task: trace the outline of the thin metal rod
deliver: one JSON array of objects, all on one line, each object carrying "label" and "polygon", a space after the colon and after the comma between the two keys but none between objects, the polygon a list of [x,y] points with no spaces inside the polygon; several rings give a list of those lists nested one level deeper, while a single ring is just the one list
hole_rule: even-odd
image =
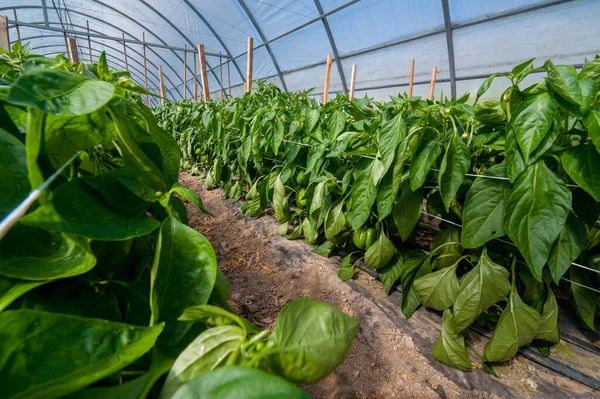
[{"label": "thin metal rod", "polygon": [[[144,65],[144,73],[145,87],[148,92],[148,88],[147,69],[147,58],[145,40],[145,32],[142,32],[143,51]],[[146,104],[148,107],[149,103],[149,97],[150,96],[146,95]]]},{"label": "thin metal rod", "polygon": [[[125,65],[127,71],[129,71],[128,61],[127,52],[127,47],[125,39],[125,34],[126,33],[122,32],[123,44],[123,50]],[[143,48],[145,49],[145,47]],[[145,54],[145,50],[144,51]]]},{"label": "thin metal rod", "polygon": [[448,60],[450,79],[451,95],[452,99],[455,99],[457,95],[456,90],[455,62],[454,54],[453,41],[453,36],[450,15],[448,0],[441,0],[444,18],[445,28],[447,47],[448,56]]},{"label": "thin metal rod", "polygon": [[89,21],[86,21],[87,25],[87,30],[88,34],[87,37],[88,43],[88,47],[89,53],[90,63],[93,63],[92,51],[92,47],[90,34],[90,30]]},{"label": "thin metal rod", "polygon": [[44,19],[44,24],[47,28],[49,26],[49,22],[48,13],[47,9],[46,0],[41,0],[42,7]]},{"label": "thin metal rod", "polygon": [[194,55],[193,60],[194,58],[194,94],[193,92],[194,102],[197,103],[198,101],[198,90],[197,71],[197,59]]},{"label": "thin metal rod", "polygon": [[[335,59],[338,71],[341,81],[344,94],[348,94],[348,89],[343,68],[337,47],[327,19],[327,18],[323,16],[322,21],[332,49]],[[320,15],[323,15],[324,13],[323,9],[319,0],[314,0],[315,5]]]},{"label": "thin metal rod", "polygon": [[13,9],[15,21],[15,26],[17,33],[18,41],[21,42],[21,36],[20,31],[17,14],[17,8]]},{"label": "thin metal rod", "polygon": [[[184,60],[184,66],[183,91],[183,99],[186,100],[187,98],[187,53],[185,50],[183,54]],[[187,49],[187,44],[184,44],[184,49]]]},{"label": "thin metal rod", "polygon": [[227,61],[227,66],[228,84],[228,93],[230,97],[231,95],[231,82],[230,65],[230,61]]},{"label": "thin metal rod", "polygon": [[263,32],[253,15],[247,6],[244,0],[238,0],[238,2],[242,8],[246,13],[249,19],[253,25],[260,38],[263,43],[267,43],[265,46],[269,55],[270,56],[280,80],[284,91],[288,91],[283,74],[279,65],[270,46],[267,41],[266,37]]},{"label": "thin metal rod", "polygon": [[225,101],[224,100],[224,93],[222,81],[223,81],[223,62],[221,56],[219,60],[220,68],[220,82],[219,80],[220,88],[220,92],[221,102]]}]

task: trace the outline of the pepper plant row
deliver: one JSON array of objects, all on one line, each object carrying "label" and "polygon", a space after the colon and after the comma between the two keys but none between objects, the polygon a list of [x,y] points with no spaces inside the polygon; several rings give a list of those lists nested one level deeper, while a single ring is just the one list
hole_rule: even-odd
[{"label": "pepper plant row", "polygon": [[[303,238],[326,257],[337,251],[347,254],[341,261],[340,278],[352,278],[357,257],[377,271],[387,291],[400,284],[403,294],[402,311],[409,318],[420,305],[444,312],[442,332],[432,352],[439,361],[467,371],[471,368],[462,333],[473,322],[496,325],[483,357],[484,362],[503,362],[515,356],[519,347],[533,343],[545,350],[559,341],[557,301],[551,287],[559,284],[570,293],[571,304],[583,327],[595,330],[598,305],[595,293],[581,286],[599,287],[600,115],[599,109],[600,58],[596,57],[580,70],[548,62],[536,69],[533,59],[516,66],[509,74],[494,74],[482,84],[471,107],[468,94],[456,100],[431,101],[399,95],[385,102],[339,96],[322,107],[307,92],[289,93],[259,81],[241,98],[198,104],[186,101],[154,109],[161,125],[176,138],[183,152],[183,167],[195,173],[206,172],[205,187],[222,186],[226,197],[245,200],[241,210],[257,218],[271,208],[280,225],[279,234],[291,239]],[[426,251],[417,246],[416,227],[424,212],[446,220]],[[478,101],[496,79],[503,79],[507,87],[498,100]],[[537,83],[524,88],[523,80],[530,75],[540,77]]]},{"label": "pepper plant row", "polygon": [[103,52],[97,64],[72,65],[62,55],[54,59],[33,55],[17,42],[12,52],[0,52],[0,303],[0,383],[3,397],[105,397],[218,398],[251,392],[256,397],[307,397],[293,383],[308,384],[325,377],[344,360],[360,322],[327,305],[307,299],[294,300],[281,311],[274,331],[263,330],[230,312],[228,282],[217,266],[215,253],[208,239],[187,225],[187,211],[181,197],[203,209],[199,195],[178,183],[180,151],[173,137],[158,126],[151,110],[142,103],[139,94],[149,94],[131,80],[128,73],[110,71]]}]

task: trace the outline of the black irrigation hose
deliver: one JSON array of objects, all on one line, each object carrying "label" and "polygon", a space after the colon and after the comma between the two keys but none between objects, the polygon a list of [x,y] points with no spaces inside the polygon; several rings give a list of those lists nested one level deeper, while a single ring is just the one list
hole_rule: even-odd
[{"label": "black irrigation hose", "polygon": [[[563,364],[543,355],[528,347],[521,347],[518,352],[526,358],[553,371],[596,390],[600,391],[600,380],[587,374],[581,372],[567,365]],[[359,261],[355,266],[362,271],[368,274],[381,282],[376,271],[368,267]],[[469,329],[489,339],[490,339],[492,334],[488,331],[481,328],[475,325],[470,325]],[[568,342],[581,347],[589,352],[590,345],[583,346],[570,340],[564,339]],[[594,347],[595,350],[590,351],[600,355],[600,350]],[[398,286],[394,287],[397,292],[402,293]]]}]

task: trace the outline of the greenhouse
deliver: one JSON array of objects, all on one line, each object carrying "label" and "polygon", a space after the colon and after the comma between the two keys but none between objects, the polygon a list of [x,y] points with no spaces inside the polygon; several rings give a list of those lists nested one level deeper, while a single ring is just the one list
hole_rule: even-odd
[{"label": "greenhouse", "polygon": [[7,0],[0,2],[0,397],[5,398],[523,398],[592,398],[600,396],[600,27],[600,1],[586,0]]}]

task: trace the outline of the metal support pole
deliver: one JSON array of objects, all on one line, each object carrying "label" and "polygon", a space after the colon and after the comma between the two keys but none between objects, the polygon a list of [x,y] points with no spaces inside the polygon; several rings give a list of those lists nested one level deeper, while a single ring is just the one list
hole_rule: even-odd
[{"label": "metal support pole", "polygon": [[194,102],[197,103],[198,101],[198,90],[197,71],[197,60],[195,56],[193,57],[194,61]]},{"label": "metal support pole", "polygon": [[[183,92],[183,99],[186,100],[187,98],[187,92],[186,94],[187,88],[187,53],[185,50],[183,54],[184,58],[184,67]],[[187,49],[187,44],[184,44],[184,49],[188,50]]]},{"label": "metal support pole", "polygon": [[222,57],[219,57],[220,69],[220,92],[221,102],[225,101],[224,100],[223,80],[223,66]]},{"label": "metal support pole", "polygon": [[18,40],[21,44],[21,36],[20,31],[17,14],[17,10],[15,9],[13,9],[15,21],[15,26],[17,33]]},{"label": "metal support pole", "polygon": [[49,27],[49,21],[47,9],[46,2],[46,0],[41,0],[43,13],[44,19],[44,25],[47,27]]},{"label": "metal support pole", "polygon": [[[340,77],[342,85],[343,91],[346,95],[348,92],[347,84],[346,82],[342,64],[337,47],[328,22],[326,18],[327,17],[323,17],[322,21],[330,43],[336,63]],[[320,15],[323,16],[324,14],[323,9],[319,0],[314,0],[315,4]]]},{"label": "metal support pole", "polygon": [[454,100],[456,97],[456,85],[455,66],[455,62],[453,44],[453,37],[448,0],[442,0],[442,5],[444,18],[446,38],[447,44],[448,57],[450,80],[451,92],[451,96]]},{"label": "metal support pole", "polygon": [[[126,33],[122,32],[123,42],[123,50],[125,65],[126,71],[129,72],[129,68],[127,54],[127,48],[125,38],[125,34]],[[146,59],[144,54],[144,60]],[[145,51],[144,52],[145,54]]]},{"label": "metal support pole", "polygon": [[[148,88],[147,69],[147,58],[145,40],[145,32],[142,32],[143,51],[144,59],[144,72],[145,88],[148,92],[149,86]],[[149,97],[150,96],[146,95],[146,105],[149,106]]]},{"label": "metal support pole", "polygon": [[90,63],[93,63],[92,50],[91,38],[89,34],[90,34],[90,30],[89,21],[86,21],[87,25],[88,37],[87,35],[89,53]]},{"label": "metal support pole", "polygon": [[230,66],[231,60],[228,60],[227,65],[228,83],[228,93],[230,97],[231,95],[231,81]]}]

